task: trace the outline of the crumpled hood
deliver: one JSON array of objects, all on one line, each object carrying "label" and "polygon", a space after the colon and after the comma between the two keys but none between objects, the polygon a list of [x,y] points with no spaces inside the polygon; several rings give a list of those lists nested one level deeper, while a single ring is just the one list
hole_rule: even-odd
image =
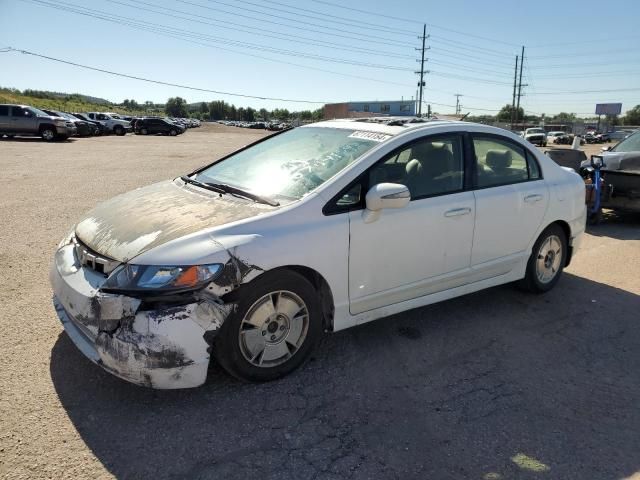
[{"label": "crumpled hood", "polygon": [[272,211],[273,207],[224,194],[219,194],[188,185],[178,179],[174,181],[166,181],[141,188],[122,194],[100,204],[86,215],[76,226],[75,233],[79,240],[98,253],[119,261],[123,262],[166,242],[209,228],[229,223]]},{"label": "crumpled hood", "polygon": [[[631,173],[640,173],[640,152],[603,152],[602,154],[605,166],[602,171],[625,171]],[[581,162],[581,167],[590,166],[591,159]]]}]

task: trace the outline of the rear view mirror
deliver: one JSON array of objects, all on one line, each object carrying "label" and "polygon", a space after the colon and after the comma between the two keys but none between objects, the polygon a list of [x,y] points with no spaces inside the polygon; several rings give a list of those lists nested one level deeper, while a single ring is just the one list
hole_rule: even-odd
[{"label": "rear view mirror", "polygon": [[383,209],[395,209],[405,207],[409,202],[411,198],[410,192],[407,186],[401,184],[389,183],[380,183],[371,187],[367,193],[365,198],[366,208],[363,214],[365,223],[370,223],[378,219]]}]

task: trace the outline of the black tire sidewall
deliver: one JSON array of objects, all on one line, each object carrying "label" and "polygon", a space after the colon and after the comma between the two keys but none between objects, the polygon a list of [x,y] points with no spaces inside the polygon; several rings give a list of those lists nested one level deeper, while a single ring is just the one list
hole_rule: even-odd
[{"label": "black tire sidewall", "polygon": [[[281,270],[265,273],[250,283],[241,287],[235,308],[227,318],[215,340],[214,354],[221,366],[231,374],[244,381],[261,382],[274,380],[288,374],[303,364],[322,335],[322,320],[318,294],[313,286],[304,276],[289,270]],[[293,357],[284,363],[273,367],[265,368],[257,367],[249,363],[244,357],[241,352],[238,338],[240,326],[246,313],[256,300],[269,293],[278,290],[291,291],[300,297],[305,303],[309,312],[309,325],[305,341]]]},{"label": "black tire sidewall", "polygon": [[[527,288],[531,291],[539,293],[547,292],[553,288],[559,280],[562,275],[566,262],[568,250],[568,244],[565,232],[560,226],[554,224],[545,229],[535,242],[527,266],[526,275],[524,281]],[[559,270],[551,281],[547,283],[543,283],[538,280],[536,273],[536,266],[537,256],[541,246],[551,234],[557,236],[560,240],[562,244],[562,257]]]},{"label": "black tire sidewall", "polygon": [[[44,140],[48,142],[51,142],[55,140],[57,135],[56,133],[53,129],[46,127],[39,132]],[[51,136],[49,138],[45,137],[44,133],[47,131],[49,131],[51,132]]]}]

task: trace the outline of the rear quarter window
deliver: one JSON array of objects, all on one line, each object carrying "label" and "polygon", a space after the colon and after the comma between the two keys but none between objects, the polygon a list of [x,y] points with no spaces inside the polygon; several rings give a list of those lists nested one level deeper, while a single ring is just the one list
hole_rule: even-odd
[{"label": "rear quarter window", "polygon": [[0,116],[9,116],[9,107],[7,106],[0,106]]}]

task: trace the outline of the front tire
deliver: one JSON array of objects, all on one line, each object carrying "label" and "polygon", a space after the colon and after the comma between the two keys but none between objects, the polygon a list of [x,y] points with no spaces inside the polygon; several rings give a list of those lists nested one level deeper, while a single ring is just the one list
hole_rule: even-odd
[{"label": "front tire", "polygon": [[52,128],[48,127],[41,128],[40,135],[45,141],[50,142],[54,141],[56,138],[56,133]]},{"label": "front tire", "polygon": [[126,133],[123,127],[118,125],[114,127],[114,131],[115,135],[119,136],[123,136]]},{"label": "front tire", "polygon": [[322,318],[317,292],[311,283],[300,274],[286,270],[265,273],[240,289],[236,307],[225,321],[215,341],[214,353],[220,365],[229,373],[242,380],[256,382],[271,381],[286,375],[300,366],[309,356],[313,348],[322,335]]},{"label": "front tire", "polygon": [[532,252],[527,264],[526,273],[524,279],[519,282],[519,286],[525,290],[536,293],[542,293],[551,290],[559,280],[563,271],[566,261],[568,248],[567,243],[567,239],[564,231],[559,225],[555,224],[550,226],[542,233],[533,246]]},{"label": "front tire", "polygon": [[169,132],[170,137],[171,136],[175,136],[177,135],[177,131],[175,129],[171,129]]}]

